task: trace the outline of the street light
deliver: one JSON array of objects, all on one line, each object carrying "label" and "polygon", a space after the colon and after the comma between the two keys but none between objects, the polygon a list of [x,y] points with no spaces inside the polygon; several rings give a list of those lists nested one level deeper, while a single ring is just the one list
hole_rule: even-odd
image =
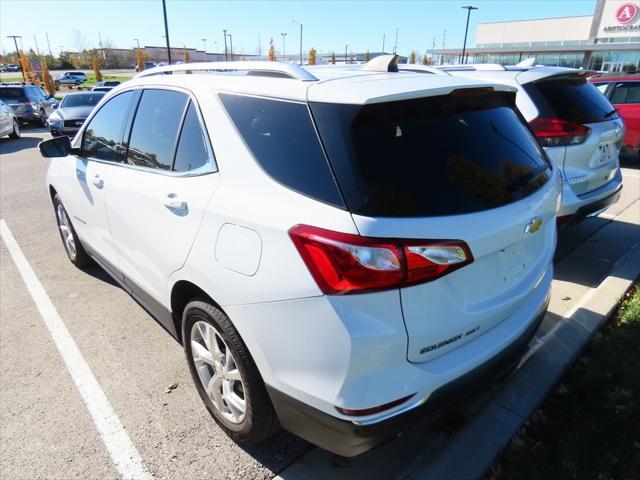
[{"label": "street light", "polygon": [[22,76],[24,81],[26,82],[26,78],[24,68],[21,61],[20,60],[20,55],[17,43],[17,38],[23,39],[21,38],[23,37],[14,35],[10,35],[6,37],[8,38],[12,38],[14,40],[14,44],[16,49],[16,54],[18,59],[18,63],[20,64]]},{"label": "street light", "polygon": [[466,63],[465,59],[466,45],[468,30],[470,15],[471,11],[476,9],[477,11],[478,7],[468,6],[463,6],[462,9],[466,9],[468,10],[464,40],[463,47],[461,62],[459,63]]},{"label": "street light", "polygon": [[139,39],[137,38],[132,39],[137,42],[137,48],[140,49],[140,46]]},{"label": "street light", "polygon": [[346,44],[345,47],[345,64],[347,64],[347,55],[348,47],[351,45]]},{"label": "street light", "polygon": [[229,49],[230,49],[229,54],[231,58],[231,61],[233,61],[233,49],[232,38],[232,34],[228,34],[230,44]]},{"label": "street light", "polygon": [[227,30],[225,29],[223,29],[224,42],[225,46],[225,51],[224,49],[225,57],[225,61],[228,61],[227,41]]},{"label": "street light", "polygon": [[286,51],[285,38],[287,34],[288,33],[281,33],[281,34],[283,41],[283,58],[286,63]]},{"label": "street light", "polygon": [[206,44],[207,39],[206,38],[202,38],[204,39],[201,39],[203,43],[204,61],[208,60],[207,59]]},{"label": "street light", "polygon": [[300,26],[300,49],[299,56],[300,54],[299,61],[299,65],[302,66],[303,64],[303,49],[302,45],[303,31],[303,24],[298,22],[292,19],[292,23],[297,24]]}]

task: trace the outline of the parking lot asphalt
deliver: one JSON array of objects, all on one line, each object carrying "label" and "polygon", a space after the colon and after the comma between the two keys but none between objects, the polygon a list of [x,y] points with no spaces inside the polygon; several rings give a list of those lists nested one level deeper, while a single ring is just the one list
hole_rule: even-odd
[{"label": "parking lot asphalt", "polygon": [[[49,136],[45,129],[25,129],[21,140],[0,139],[0,213],[70,333],[149,472],[157,478],[271,478],[280,473],[284,478],[309,478],[326,477],[370,478],[371,467],[378,468],[376,479],[402,476],[401,466],[409,466],[416,451],[442,447],[449,424],[445,421],[427,424],[421,435],[407,435],[346,463],[285,432],[254,448],[241,448],[228,439],[208,415],[192,383],[182,350],[147,314],[97,266],[82,272],[71,265],[61,245],[45,183],[47,161],[38,154],[36,144]],[[10,255],[3,241],[0,248],[0,477],[15,479],[52,478],[117,478],[119,474]],[[578,264],[572,268],[558,269],[552,301],[559,313],[572,307],[629,249],[629,238],[638,233],[640,178],[638,164],[622,169],[625,185],[620,201],[601,216],[561,231],[556,261]],[[626,240],[603,245],[605,226],[619,221]],[[575,253],[591,248],[604,252],[592,261]],[[553,327],[548,321],[540,333]]]}]

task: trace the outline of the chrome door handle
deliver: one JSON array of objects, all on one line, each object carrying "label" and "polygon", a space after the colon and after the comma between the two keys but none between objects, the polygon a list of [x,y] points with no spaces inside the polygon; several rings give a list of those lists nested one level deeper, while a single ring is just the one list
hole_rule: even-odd
[{"label": "chrome door handle", "polygon": [[169,208],[179,210],[185,210],[188,206],[187,202],[180,200],[176,194],[172,193],[166,196],[163,201],[164,205]]},{"label": "chrome door handle", "polygon": [[97,188],[102,189],[104,186],[104,180],[101,178],[99,174],[96,174],[93,179],[93,183]]}]

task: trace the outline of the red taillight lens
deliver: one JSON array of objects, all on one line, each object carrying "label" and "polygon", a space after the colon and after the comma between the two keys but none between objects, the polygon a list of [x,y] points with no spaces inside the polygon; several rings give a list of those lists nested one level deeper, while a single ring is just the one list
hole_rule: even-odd
[{"label": "red taillight lens", "polygon": [[326,294],[339,294],[358,293],[395,288],[433,280],[472,262],[473,258],[467,245],[460,241],[419,241],[372,238],[337,232],[305,225],[297,225],[288,232],[319,288]]},{"label": "red taillight lens", "polygon": [[591,129],[583,125],[560,119],[554,118],[545,118],[537,117],[530,122],[530,126],[534,134],[542,146],[562,146],[579,144],[583,142],[589,134]]}]

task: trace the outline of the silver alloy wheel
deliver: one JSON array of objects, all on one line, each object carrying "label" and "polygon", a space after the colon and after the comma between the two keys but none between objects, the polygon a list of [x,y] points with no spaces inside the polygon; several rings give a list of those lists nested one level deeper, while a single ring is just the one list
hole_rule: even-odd
[{"label": "silver alloy wheel", "polygon": [[14,119],[13,132],[16,137],[19,137],[20,135],[20,130],[19,128],[18,121]]},{"label": "silver alloy wheel", "polygon": [[76,247],[70,222],[62,204],[59,203],[56,208],[56,213],[59,227],[62,237],[65,248],[72,259],[75,259],[76,255]]},{"label": "silver alloy wheel", "polygon": [[231,423],[238,424],[244,420],[246,413],[246,402],[244,385],[238,367],[230,350],[219,332],[209,323],[202,321],[196,321],[192,327],[191,332],[191,354],[202,385],[209,398],[218,412]]}]

